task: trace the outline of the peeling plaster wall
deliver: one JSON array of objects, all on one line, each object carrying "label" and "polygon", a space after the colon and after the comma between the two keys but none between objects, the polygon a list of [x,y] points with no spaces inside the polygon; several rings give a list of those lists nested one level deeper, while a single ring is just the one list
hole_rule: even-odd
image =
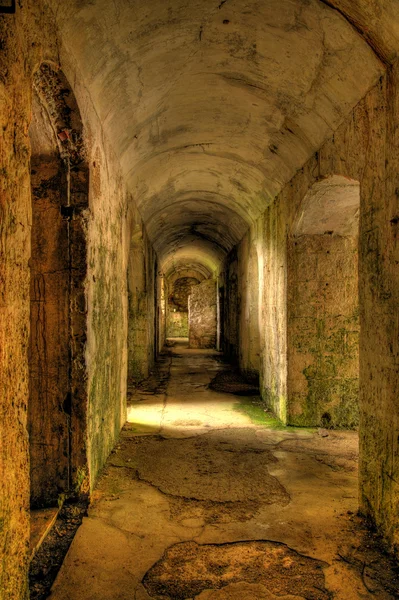
[{"label": "peeling plaster wall", "polygon": [[262,395],[274,412],[284,421],[286,417],[286,307],[285,287],[286,271],[286,249],[284,243],[286,226],[281,217],[280,207],[277,199],[249,230],[243,240],[228,256],[222,269],[221,278],[223,290],[223,301],[222,348],[229,359],[238,365],[243,374],[260,380]]},{"label": "peeling plaster wall", "polygon": [[[31,457],[32,501],[39,504],[57,503],[57,493],[66,493],[73,488],[76,493],[88,493],[87,438],[87,375],[85,355],[87,332],[85,289],[87,274],[87,233],[89,176],[81,116],[73,91],[61,70],[46,60],[35,70],[33,81],[34,95],[32,122],[29,131],[32,146],[33,224],[32,228],[31,285],[31,321],[29,427]],[[49,160],[53,162],[53,173],[48,174]],[[51,470],[55,480],[50,483]]]},{"label": "peeling plaster wall", "polygon": [[217,319],[216,300],[216,282],[213,278],[204,281],[197,285],[193,286],[188,300],[189,318],[189,348],[216,348],[216,342]]},{"label": "peeling plaster wall", "polygon": [[[74,244],[78,247],[84,245],[85,258],[84,263],[72,260],[73,271],[85,269],[84,286],[73,285],[72,301],[76,326],[73,330],[72,342],[84,361],[73,361],[72,367],[73,373],[72,401],[76,414],[87,423],[87,431],[80,432],[77,427],[72,426],[72,451],[77,450],[73,461],[72,486],[86,493],[92,488],[99,472],[115,443],[126,417],[128,300],[127,295],[127,269],[129,249],[129,230],[128,207],[131,199],[122,176],[119,163],[106,137],[79,69],[71,55],[60,48],[59,58],[67,80],[73,83],[73,90],[83,123],[83,137],[88,174],[76,168],[71,170],[71,198],[78,207],[79,219],[73,219],[71,223]],[[85,187],[87,179],[89,183],[87,209],[82,203],[87,193]]]},{"label": "peeling plaster wall", "polygon": [[359,289],[361,334],[360,339],[360,429],[360,499],[362,511],[372,519],[395,551],[399,553],[399,394],[399,323],[398,316],[399,294],[399,174],[399,70],[397,62],[388,74],[386,82],[386,101],[382,92],[369,106],[371,120],[367,147],[369,158],[362,174],[361,185],[360,248]]},{"label": "peeling plaster wall", "polygon": [[303,235],[290,237],[288,245],[288,320],[287,324],[288,344],[288,393],[287,422],[291,424],[334,427],[352,429],[359,425],[359,317],[358,294],[358,237],[326,234],[322,235]]},{"label": "peeling plaster wall", "polygon": [[266,211],[259,227],[263,234],[263,276],[264,286],[262,292],[262,306],[260,320],[262,329],[261,336],[265,342],[261,349],[262,357],[260,380],[261,384],[261,395],[279,418],[284,422],[286,421],[287,365],[286,312],[286,271],[287,263],[285,237],[286,239],[286,226],[282,211],[283,203],[276,199]]}]

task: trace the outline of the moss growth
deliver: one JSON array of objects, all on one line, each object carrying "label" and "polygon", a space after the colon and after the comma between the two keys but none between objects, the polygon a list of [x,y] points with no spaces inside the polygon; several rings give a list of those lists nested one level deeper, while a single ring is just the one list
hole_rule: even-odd
[{"label": "moss growth", "polygon": [[266,408],[269,408],[272,414],[276,414],[281,422],[284,423],[286,422],[287,410],[287,402],[286,397],[278,394],[274,391],[271,390],[277,390],[277,382],[272,380],[271,385],[273,389],[262,387],[261,392],[261,397],[264,403]]},{"label": "moss growth", "polygon": [[[323,318],[314,321],[315,329],[311,329],[306,336],[302,336],[297,342],[296,349],[299,353],[304,351],[313,355],[313,360],[302,372],[307,382],[307,392],[302,401],[302,414],[292,414],[293,397],[291,397],[289,420],[290,424],[298,426],[320,426],[341,429],[353,429],[357,427],[359,418],[358,399],[358,380],[356,374],[355,364],[358,354],[358,306],[342,323],[341,318],[335,322],[343,325],[338,327],[328,326]],[[352,370],[348,371],[348,363]]]},{"label": "moss growth", "polygon": [[[305,430],[302,426],[301,428],[290,426],[286,426],[265,406],[264,402],[248,397],[243,397],[239,402],[234,405],[234,410],[242,413],[248,416],[253,424],[263,426],[266,428],[281,431],[295,431],[295,429]],[[313,428],[305,428],[306,430],[313,431]]]}]

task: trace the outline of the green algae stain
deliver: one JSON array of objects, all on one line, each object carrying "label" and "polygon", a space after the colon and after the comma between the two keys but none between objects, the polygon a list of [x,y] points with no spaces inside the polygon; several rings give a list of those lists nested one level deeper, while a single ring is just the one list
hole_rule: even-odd
[{"label": "green algae stain", "polygon": [[268,409],[263,401],[259,399],[255,399],[252,397],[242,397],[239,402],[235,404],[233,408],[237,411],[248,416],[254,425],[259,425],[271,430],[293,432],[298,429],[302,431],[306,430],[310,431],[314,431],[314,428],[297,427],[289,425],[285,425]]},{"label": "green algae stain", "polygon": [[359,422],[358,391],[358,378],[356,373],[344,374],[348,363],[354,362],[358,355],[358,311],[356,310],[351,317],[347,318],[343,327],[331,330],[326,325],[325,320],[319,319],[316,323],[316,335],[312,343],[307,349],[313,356],[314,361],[301,371],[307,382],[307,391],[306,396],[302,402],[302,413],[295,415],[290,413],[289,420],[290,424],[300,426],[320,426],[341,429],[356,429]]}]

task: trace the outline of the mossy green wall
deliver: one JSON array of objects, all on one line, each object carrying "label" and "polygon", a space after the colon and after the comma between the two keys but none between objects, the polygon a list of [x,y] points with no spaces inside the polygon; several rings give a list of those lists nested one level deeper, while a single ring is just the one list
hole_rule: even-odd
[{"label": "mossy green wall", "polygon": [[358,237],[342,237],[338,235],[325,234],[293,236],[289,242],[288,279],[288,399],[287,421],[290,425],[321,426],[355,429],[359,422],[359,321],[358,298]]},{"label": "mossy green wall", "polygon": [[126,417],[127,339],[127,258],[128,254],[127,233],[127,206],[130,199],[118,174],[118,166],[110,149],[103,145],[93,148],[93,157],[90,175],[90,211],[87,224],[88,250],[88,270],[86,290],[88,330],[86,352],[88,379],[87,445],[88,449],[90,483],[92,488],[98,473],[113,448]]}]

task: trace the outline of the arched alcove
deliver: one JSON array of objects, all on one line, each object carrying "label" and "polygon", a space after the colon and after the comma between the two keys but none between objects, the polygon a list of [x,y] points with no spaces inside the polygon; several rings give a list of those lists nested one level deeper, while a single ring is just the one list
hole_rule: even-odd
[{"label": "arched alcove", "polygon": [[359,182],[335,175],[315,183],[303,199],[288,242],[288,396],[287,419],[290,424],[344,428],[356,428],[359,420],[358,393],[359,381],[359,310],[358,287],[358,238],[360,193]]},{"label": "arched alcove", "polygon": [[61,494],[87,491],[86,430],[86,371],[84,353],[86,338],[86,314],[84,285],[86,273],[86,251],[85,210],[88,205],[88,173],[83,144],[81,119],[73,94],[63,74],[48,64],[42,64],[34,78],[32,122],[30,128],[31,152],[31,187],[32,199],[30,321],[28,427],[30,442],[31,495],[32,507],[56,506]]}]

